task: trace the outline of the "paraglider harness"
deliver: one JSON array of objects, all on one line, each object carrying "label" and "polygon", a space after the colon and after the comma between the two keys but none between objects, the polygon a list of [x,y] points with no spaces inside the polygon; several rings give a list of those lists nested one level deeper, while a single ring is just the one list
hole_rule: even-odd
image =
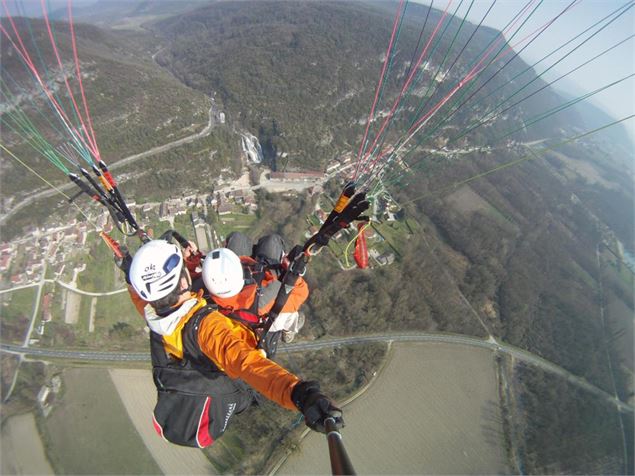
[{"label": "paraglider harness", "polygon": [[[261,299],[265,290],[263,286],[267,273],[270,272],[277,276],[283,271],[282,265],[278,263],[271,263],[264,257],[253,258],[249,257],[242,257],[241,260],[243,267],[245,286],[251,285],[255,285],[254,299],[251,305],[247,308],[234,309],[236,308],[218,306],[218,309],[223,315],[241,323],[251,329],[257,337],[259,343],[259,347],[266,351],[268,358],[272,359],[276,356],[278,346],[282,331],[264,333],[264,329],[271,314],[271,312],[263,314],[259,313]],[[275,297],[274,307],[276,306],[279,293]],[[286,299],[280,308],[284,306]]]},{"label": "paraglider harness", "polygon": [[368,221],[369,217],[361,215],[370,207],[364,192],[355,193],[355,182],[348,182],[345,186],[333,209],[318,231],[303,245],[297,245],[287,254],[288,266],[280,278],[281,286],[272,309],[267,313],[260,337],[259,348],[265,348],[270,329],[286,303],[299,278],[304,275],[307,266],[312,256],[318,253],[323,247],[327,245],[331,237],[341,230],[348,227],[354,221]]},{"label": "paraglider harness", "polygon": [[217,309],[215,305],[207,305],[195,312],[182,329],[183,356],[180,360],[171,356],[165,351],[161,335],[151,331],[150,342],[154,382],[157,389],[157,401],[153,413],[153,424],[158,434],[172,443],[184,446],[203,448],[210,445],[224,433],[232,416],[246,410],[257,398],[257,393],[240,379],[232,379],[219,369],[200,349],[197,342],[198,330],[201,320]]},{"label": "paraglider harness", "polygon": [[[181,359],[174,358],[166,353],[161,335],[151,332],[150,343],[154,382],[157,389],[157,401],[153,413],[153,422],[155,429],[160,436],[177,445],[202,448],[210,445],[223,434],[232,416],[246,410],[257,398],[257,394],[249,386],[239,379],[232,379],[219,369],[199,348],[197,338],[200,321],[212,312],[220,309],[214,305],[208,305],[196,311],[182,329],[183,355]],[[298,280],[305,272],[311,257],[327,244],[332,236],[355,220],[369,220],[361,215],[369,206],[364,193],[354,194],[354,185],[349,182],[344,189],[334,208],[318,232],[302,246],[296,245],[287,256],[288,263],[286,267],[260,260],[254,260],[253,268],[249,269],[251,281],[257,285],[257,292],[252,306],[248,309],[232,310],[224,315],[240,322],[252,329],[258,338],[258,348],[264,349],[270,358],[274,358],[282,331],[270,332],[271,327],[282,310]],[[271,310],[263,316],[257,315],[262,282],[268,269],[280,274],[280,287]],[[120,260],[131,260],[130,254],[106,234],[102,232],[102,238]],[[176,231],[170,230],[160,237],[169,241],[175,238],[184,249],[190,243]],[[186,260],[186,267],[197,270],[203,257],[199,251]],[[138,226],[133,226],[135,233],[144,242],[149,238]]]},{"label": "paraglider harness", "polygon": [[[252,330],[258,338],[258,348],[265,350],[269,359],[273,359],[276,354],[282,331],[269,332],[272,326],[286,304],[299,278],[305,274],[307,265],[313,255],[317,254],[337,232],[347,227],[354,221],[369,221],[368,217],[361,215],[368,209],[369,205],[364,192],[355,194],[355,186],[354,182],[349,182],[345,186],[333,209],[319,230],[303,245],[296,245],[288,254],[285,260],[287,264],[269,263],[266,258],[250,259],[254,261],[243,268],[248,283],[257,284],[256,294],[252,305],[247,309],[218,309],[221,313],[234,320],[241,322]],[[268,270],[276,273],[281,284],[272,307],[266,314],[260,315],[258,311],[260,298],[262,294],[262,283]],[[171,230],[164,235],[174,236],[182,247],[188,247],[188,242],[175,231]],[[202,257],[199,250],[198,256],[193,257],[200,261]]]},{"label": "paraglider harness", "polygon": [[[282,331],[263,333],[271,312],[264,314],[259,313],[260,302],[263,295],[263,285],[268,271],[279,277],[284,271],[284,267],[280,263],[272,262],[266,257],[258,256],[257,258],[247,257],[241,257],[241,263],[243,267],[244,285],[255,285],[254,300],[248,308],[240,308],[224,307],[214,304],[214,308],[227,317],[248,327],[256,336],[262,349],[267,353],[268,358],[274,359]],[[201,274],[201,263],[205,255],[198,251],[185,260],[185,264],[189,271],[193,280],[200,280]],[[189,242],[175,230],[168,230],[159,238],[170,242],[177,241],[182,248],[189,246]],[[289,294],[285,294],[284,302],[281,301],[280,310],[285,306]],[[274,308],[276,307],[280,293],[275,296]]]}]

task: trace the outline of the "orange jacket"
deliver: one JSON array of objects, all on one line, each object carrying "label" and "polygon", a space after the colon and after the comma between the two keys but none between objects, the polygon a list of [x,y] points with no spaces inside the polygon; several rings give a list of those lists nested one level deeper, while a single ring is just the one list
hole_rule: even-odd
[{"label": "orange jacket", "polygon": [[[250,309],[254,302],[258,286],[254,284],[245,285],[237,295],[225,298],[216,296],[212,296],[213,301],[222,308],[227,308],[235,310],[242,309]],[[261,297],[258,304],[258,314],[261,316],[270,311],[274,305],[278,290],[281,284],[271,271],[266,270],[261,286]],[[289,313],[298,311],[309,295],[309,289],[307,284],[303,278],[299,277],[285,304],[280,313]],[[241,257],[241,261],[245,262],[253,259],[246,257]]]},{"label": "orange jacket", "polygon": [[[257,349],[257,339],[253,332],[246,326],[225,316],[215,310],[202,319],[198,331],[198,343],[201,350],[218,368],[234,379],[240,378],[253,388],[266,397],[291,411],[297,409],[291,399],[291,393],[299,378],[274,362],[266,358],[261,351]],[[163,336],[164,346],[168,352],[178,358],[182,358],[183,352],[181,340],[181,332],[185,324],[195,312],[206,304],[205,299],[192,293],[192,298],[198,299],[196,305],[181,319],[172,334]],[[146,304],[129,286],[129,291],[134,304],[145,316],[143,309]]]}]

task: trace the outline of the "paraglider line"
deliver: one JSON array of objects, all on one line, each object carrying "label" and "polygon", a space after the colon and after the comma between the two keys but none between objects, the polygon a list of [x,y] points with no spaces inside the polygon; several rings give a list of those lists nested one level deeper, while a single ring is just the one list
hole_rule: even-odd
[{"label": "paraglider line", "polygon": [[462,181],[456,182],[449,186],[417,197],[413,199],[403,202],[402,205],[408,204],[434,195],[443,194],[449,191],[454,190],[463,185],[496,172],[519,164],[532,159],[541,158],[548,152],[553,151],[557,148],[570,143],[618,124],[634,118],[634,114],[571,138],[567,139],[547,148],[543,148],[538,156],[535,151],[530,148],[531,154],[522,158],[502,164],[486,171],[472,176]]},{"label": "paraglider line", "polygon": [[[50,187],[56,191],[61,195],[68,200],[70,200],[70,197],[57,187],[42,176],[30,166],[20,159],[2,144],[0,142],[0,147],[13,158],[22,165],[28,170],[34,174]],[[98,228],[97,226],[91,219],[75,202],[71,202],[90,224],[97,230]]]},{"label": "paraglider line", "polygon": [[100,158],[100,154],[95,137],[93,126],[83,85],[76,43],[76,38],[72,13],[72,0],[68,0],[68,16],[71,35],[72,47],[78,81],[82,100],[93,143],[97,155],[96,157],[98,161]]},{"label": "paraglider line", "polygon": [[[81,126],[84,132],[86,140],[87,140],[91,151],[96,158],[99,157],[96,147],[89,134],[78,106],[67,78],[65,74],[62,74],[67,90],[73,106],[79,118]],[[45,22],[52,47],[60,69],[63,73],[63,66],[57,46],[53,36],[49,19],[45,4],[45,0],[41,0],[43,18]]]}]

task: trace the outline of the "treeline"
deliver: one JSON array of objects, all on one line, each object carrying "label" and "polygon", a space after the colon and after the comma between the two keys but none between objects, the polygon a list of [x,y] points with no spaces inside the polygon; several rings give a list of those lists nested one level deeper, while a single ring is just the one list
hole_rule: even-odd
[{"label": "treeline", "polygon": [[[520,439],[519,453],[525,474],[633,474],[633,414],[620,414],[615,406],[567,382],[559,377],[520,363],[516,367],[515,385],[517,389],[519,411],[514,417],[519,427],[514,430],[525,438]],[[619,418],[625,431],[622,435]]]}]

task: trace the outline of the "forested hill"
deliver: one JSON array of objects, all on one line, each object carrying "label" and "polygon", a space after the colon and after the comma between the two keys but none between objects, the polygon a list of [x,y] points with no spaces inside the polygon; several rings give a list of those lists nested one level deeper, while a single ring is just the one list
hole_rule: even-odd
[{"label": "forested hill", "polygon": [[[257,134],[268,152],[289,153],[290,167],[319,168],[331,157],[357,148],[372,99],[391,30],[395,4],[387,3],[376,5],[354,2],[295,2],[247,1],[216,3],[182,15],[146,25],[165,40],[165,46],[155,58],[189,86],[205,92],[216,91],[231,114],[231,119]],[[382,108],[387,111],[409,67],[428,8],[412,2],[400,33],[400,46],[393,61]],[[439,98],[468,71],[474,61],[498,32],[482,26],[463,52],[448,76],[434,92],[433,100]],[[435,68],[442,60],[460,23],[460,18],[454,18],[437,47],[430,45],[431,67],[420,83],[426,86],[432,82]],[[537,101],[527,101],[517,113],[518,118],[541,111],[558,103],[557,95],[546,90]],[[481,91],[482,96],[496,90],[501,84],[526,66],[521,60],[516,60]],[[557,124],[538,125],[527,135],[538,137],[542,131],[568,127],[576,122],[575,115],[564,113]],[[466,23],[461,29],[446,66],[453,60],[476,26]],[[485,102],[466,114],[457,114],[452,126],[461,125],[486,108]],[[442,13],[432,9],[423,36],[430,35]],[[409,114],[398,114],[396,130],[402,130],[411,118]],[[502,60],[492,65],[492,71],[503,64]],[[487,138],[479,132],[481,143]],[[539,79],[535,87],[544,85]]]}]

